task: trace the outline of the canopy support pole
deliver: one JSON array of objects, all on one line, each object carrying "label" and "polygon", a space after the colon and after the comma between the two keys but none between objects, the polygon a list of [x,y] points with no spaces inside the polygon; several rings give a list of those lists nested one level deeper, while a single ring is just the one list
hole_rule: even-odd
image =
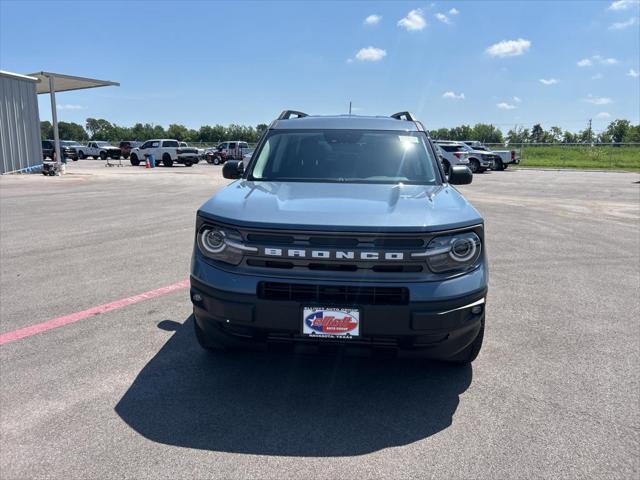
[{"label": "canopy support pole", "polygon": [[56,157],[57,166],[59,172],[61,167],[61,151],[60,146],[58,125],[57,118],[57,111],[55,95],[54,76],[48,76],[49,83],[50,97],[51,101],[52,117],[53,128]]}]

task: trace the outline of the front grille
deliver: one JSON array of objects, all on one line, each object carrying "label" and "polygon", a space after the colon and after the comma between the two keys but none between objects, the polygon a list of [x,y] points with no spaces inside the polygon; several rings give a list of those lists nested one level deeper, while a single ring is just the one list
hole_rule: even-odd
[{"label": "front grille", "polygon": [[269,282],[259,282],[257,290],[257,294],[260,299],[282,301],[307,302],[328,305],[406,305],[409,301],[409,293],[407,288],[400,287],[341,286],[297,284]]}]

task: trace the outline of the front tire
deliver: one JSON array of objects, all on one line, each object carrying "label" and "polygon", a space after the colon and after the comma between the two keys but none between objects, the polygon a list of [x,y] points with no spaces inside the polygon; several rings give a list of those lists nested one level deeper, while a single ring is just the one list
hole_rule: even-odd
[{"label": "front tire", "polygon": [[187,167],[191,167],[193,166],[193,162],[191,160],[187,160],[184,162],[184,166]]},{"label": "front tire", "polygon": [[476,159],[470,159],[469,163],[469,167],[472,173],[478,173],[480,169],[480,165],[478,160]]},{"label": "front tire", "polygon": [[164,154],[162,158],[162,162],[165,167],[172,167],[173,165],[173,161],[170,156],[169,154]]},{"label": "front tire", "polygon": [[214,156],[213,160],[213,164],[216,165],[220,165],[221,161],[220,157],[218,156]]},{"label": "front tire", "polygon": [[107,155],[106,152],[102,151],[101,151],[99,155],[99,156],[101,160],[105,160],[107,159]]},{"label": "front tire", "polygon": [[130,158],[130,161],[131,165],[135,166],[139,166],[140,162],[136,154],[132,154]]},{"label": "front tire", "polygon": [[495,164],[495,170],[499,171],[503,171],[505,168],[503,163],[502,160],[497,160]]},{"label": "front tire", "polygon": [[82,152],[84,151],[79,151],[78,156],[79,159],[84,159],[85,157],[84,153]]}]

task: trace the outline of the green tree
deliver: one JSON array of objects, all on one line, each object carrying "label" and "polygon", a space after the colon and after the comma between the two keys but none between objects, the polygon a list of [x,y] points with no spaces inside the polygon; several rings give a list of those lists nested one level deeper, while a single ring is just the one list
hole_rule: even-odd
[{"label": "green tree", "polygon": [[503,135],[500,129],[490,124],[485,124],[479,123],[474,126],[471,132],[471,136],[462,140],[477,140],[484,143],[503,143]]},{"label": "green tree", "polygon": [[52,139],[53,137],[53,128],[51,122],[47,121],[41,121],[40,123],[41,139],[45,140],[46,139]]},{"label": "green tree", "polygon": [[62,121],[58,123],[59,138],[62,140],[74,140],[82,142],[89,139],[87,133],[81,125],[71,122],[62,122]]},{"label": "green tree", "polygon": [[188,134],[188,129],[184,125],[176,124],[170,124],[167,130],[167,135],[169,138],[174,139],[181,141],[186,141]]},{"label": "green tree", "polygon": [[530,137],[531,142],[536,143],[538,143],[543,142],[544,138],[544,130],[541,125],[542,124],[535,124],[532,128],[531,132]]},{"label": "green tree", "polygon": [[86,129],[90,135],[92,140],[111,140],[113,135],[113,125],[106,120],[102,119],[86,118]]},{"label": "green tree", "polygon": [[634,126],[630,126],[628,130],[623,139],[623,142],[632,143],[640,143],[640,125],[636,125]]},{"label": "green tree", "polygon": [[629,131],[631,125],[628,120],[617,119],[611,122],[607,127],[606,132],[610,137],[613,142],[618,143],[622,142],[626,136]]}]

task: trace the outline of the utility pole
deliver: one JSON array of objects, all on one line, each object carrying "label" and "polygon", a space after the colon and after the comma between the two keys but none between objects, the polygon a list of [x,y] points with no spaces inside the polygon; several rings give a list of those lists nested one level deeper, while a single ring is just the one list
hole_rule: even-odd
[{"label": "utility pole", "polygon": [[349,105],[349,115],[351,115],[352,111],[352,103],[350,100]]},{"label": "utility pole", "polygon": [[592,138],[592,119],[589,119],[588,124],[588,138],[589,144],[591,144],[593,143]]}]

